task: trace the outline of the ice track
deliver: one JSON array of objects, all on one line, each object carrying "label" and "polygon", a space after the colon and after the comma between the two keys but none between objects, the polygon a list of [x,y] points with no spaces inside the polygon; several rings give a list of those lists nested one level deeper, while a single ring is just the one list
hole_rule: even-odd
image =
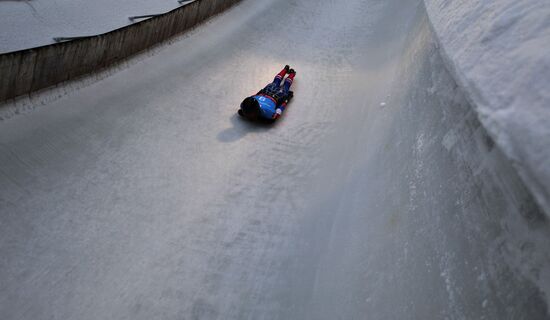
[{"label": "ice track", "polygon": [[[103,80],[22,115],[0,122],[0,316],[6,319],[547,319],[549,224],[511,165],[481,126],[474,110],[443,66],[421,1],[299,0],[248,0],[147,58]],[[235,111],[242,98],[264,86],[286,62],[299,71],[293,88],[296,94],[283,119],[272,127],[242,122]]]}]

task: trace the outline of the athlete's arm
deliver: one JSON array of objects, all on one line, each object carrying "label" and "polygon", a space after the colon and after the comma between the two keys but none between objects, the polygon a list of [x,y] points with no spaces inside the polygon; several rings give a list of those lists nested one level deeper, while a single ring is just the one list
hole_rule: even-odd
[{"label": "athlete's arm", "polygon": [[276,119],[280,117],[285,109],[287,104],[287,102],[286,101],[281,104],[281,105],[277,107],[275,112],[273,116],[273,119]]}]

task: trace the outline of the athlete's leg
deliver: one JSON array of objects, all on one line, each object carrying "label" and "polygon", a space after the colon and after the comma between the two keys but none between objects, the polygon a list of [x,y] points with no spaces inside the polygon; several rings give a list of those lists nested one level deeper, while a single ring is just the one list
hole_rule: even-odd
[{"label": "athlete's leg", "polygon": [[287,65],[276,75],[272,83],[276,86],[280,86],[282,80],[285,76],[289,70],[289,66]]},{"label": "athlete's leg", "polygon": [[288,76],[284,81],[283,87],[283,91],[286,93],[288,93],[293,82],[293,80],[296,74],[294,70],[292,69],[291,69]]}]

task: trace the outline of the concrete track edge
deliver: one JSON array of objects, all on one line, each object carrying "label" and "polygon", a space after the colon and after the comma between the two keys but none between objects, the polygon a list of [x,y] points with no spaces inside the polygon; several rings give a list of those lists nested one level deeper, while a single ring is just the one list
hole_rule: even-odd
[{"label": "concrete track edge", "polygon": [[0,106],[8,104],[14,105],[14,100],[71,80],[75,80],[92,73],[96,73],[118,64],[133,56],[188,30],[193,28],[204,21],[226,10],[242,0],[197,0],[161,15],[124,27],[103,34],[87,37],[80,39],[7,53],[0,55],[0,72],[3,76],[0,80]]}]

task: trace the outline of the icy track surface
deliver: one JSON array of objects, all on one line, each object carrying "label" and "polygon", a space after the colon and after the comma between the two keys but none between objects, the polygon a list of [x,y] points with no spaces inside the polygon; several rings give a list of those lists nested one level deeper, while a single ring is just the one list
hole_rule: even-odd
[{"label": "icy track surface", "polygon": [[[294,1],[248,0],[155,54],[108,78],[27,113],[0,122],[0,314],[6,319],[548,319],[549,268],[549,228],[547,220],[507,159],[485,131],[463,93],[445,69],[420,1],[360,1],[306,0]],[[272,127],[242,122],[234,112],[242,98],[264,86],[286,62],[299,70],[294,86],[296,96],[282,120]]]}]

